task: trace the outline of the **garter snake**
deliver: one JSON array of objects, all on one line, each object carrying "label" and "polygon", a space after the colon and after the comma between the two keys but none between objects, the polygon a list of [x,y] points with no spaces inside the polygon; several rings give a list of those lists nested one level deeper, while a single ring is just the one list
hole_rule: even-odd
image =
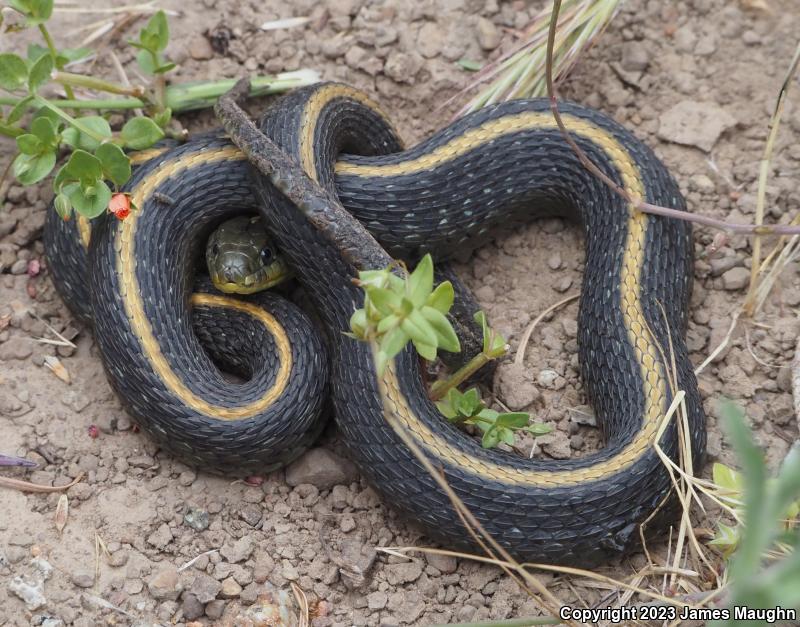
[{"label": "garter snake", "polygon": [[[684,340],[692,272],[692,230],[686,222],[641,214],[588,173],[559,133],[545,100],[514,101],[485,108],[461,119],[414,147],[404,151],[383,111],[364,94],[344,85],[325,83],[289,93],[266,112],[258,131],[226,100],[219,113],[237,148],[223,137],[209,137],[166,152],[141,167],[128,187],[140,210],[121,223],[105,217],[93,232],[91,248],[91,294],[97,339],[112,383],[136,416],[163,445],[202,466],[216,468],[265,459],[240,426],[251,421],[254,408],[270,411],[288,394],[293,402],[280,408],[291,416],[310,396],[287,388],[298,379],[308,386],[313,376],[295,370],[279,385],[272,380],[269,403],[262,389],[223,400],[215,396],[219,380],[198,366],[187,323],[191,285],[185,263],[214,224],[238,212],[259,210],[271,237],[315,305],[328,337],[331,373],[330,394],[338,426],[364,476],[395,506],[448,546],[474,548],[448,498],[402,440],[400,430],[415,441],[485,528],[518,559],[588,566],[621,554],[637,543],[639,526],[665,502],[671,483],[653,444],[677,460],[677,426],[661,422],[678,388],[684,391],[691,449],[698,464],[705,450],[705,419]],[[417,356],[409,347],[378,378],[374,372],[372,348],[341,333],[364,297],[352,281],[359,270],[387,267],[394,256],[411,260],[431,250],[437,260],[490,239],[496,227],[513,225],[544,214],[576,218],[585,232],[586,264],[578,324],[582,381],[604,432],[607,447],[583,458],[566,460],[529,460],[496,450],[485,450],[443,419],[425,393]],[[590,109],[566,103],[561,106],[566,126],[584,152],[631,196],[683,209],[684,203],[676,183],[650,149],[615,122]],[[148,412],[190,405],[196,417],[180,413],[161,419]],[[271,341],[279,353],[306,341],[286,329],[287,346]],[[156,191],[173,199],[168,210],[157,206]],[[262,173],[253,175],[244,154]],[[150,396],[156,400],[145,408],[142,399]]]}]

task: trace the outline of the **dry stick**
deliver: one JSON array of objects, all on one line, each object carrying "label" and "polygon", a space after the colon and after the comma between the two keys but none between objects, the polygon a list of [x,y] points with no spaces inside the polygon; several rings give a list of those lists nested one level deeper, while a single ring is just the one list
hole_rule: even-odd
[{"label": "dry stick", "polygon": [[734,233],[777,234],[800,234],[800,226],[782,225],[758,225],[733,223],[698,214],[648,203],[639,198],[634,198],[601,170],[592,161],[577,144],[567,129],[558,109],[558,98],[553,76],[553,55],[558,15],[562,0],[554,0],[547,45],[546,67],[547,90],[554,119],[565,140],[576,155],[583,166],[612,190],[639,211],[646,213],[688,221]]},{"label": "dry stick", "polygon": [[[772,155],[779,128],[788,90],[800,61],[800,41],[780,89],[773,113],[770,122],[768,137],[760,165],[759,178],[757,192],[756,215],[756,225],[763,225],[766,196],[766,187]],[[757,280],[761,269],[760,263],[761,249],[761,237],[757,232],[753,241],[752,263],[751,268],[750,285],[745,305],[746,312],[750,315],[754,314],[753,307],[755,301],[754,297]]]},{"label": "dry stick", "polygon": [[49,486],[32,483],[25,481],[4,477],[0,477],[0,487],[6,487],[24,492],[47,493],[61,492],[70,488],[82,480],[84,476],[83,471],[70,483],[63,486]]}]

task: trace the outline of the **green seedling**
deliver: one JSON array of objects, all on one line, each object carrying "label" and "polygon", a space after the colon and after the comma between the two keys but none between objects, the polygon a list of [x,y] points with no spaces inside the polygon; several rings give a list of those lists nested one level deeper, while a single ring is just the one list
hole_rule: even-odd
[{"label": "green seedling", "polygon": [[448,392],[444,399],[437,402],[437,407],[448,420],[458,425],[476,425],[483,433],[481,444],[485,448],[493,448],[502,443],[512,446],[514,442],[514,431],[525,431],[535,436],[543,435],[552,431],[550,426],[542,424],[530,424],[530,417],[528,413],[518,412],[501,413],[487,407],[480,397],[477,388],[471,388],[463,393],[453,387]]},{"label": "green seedling", "polygon": [[[219,95],[231,88],[233,80],[196,83],[168,86],[165,75],[176,67],[163,56],[169,42],[169,25],[164,11],[154,13],[130,45],[138,49],[137,62],[142,72],[151,78],[148,85],[128,86],[98,77],[66,71],[66,67],[91,55],[91,48],[58,49],[47,27],[53,12],[53,0],[7,0],[6,12],[19,18],[14,24],[4,24],[7,32],[37,27],[45,45],[29,44],[25,57],[10,52],[0,54],[0,89],[9,95],[0,97],[0,134],[15,139],[18,152],[9,169],[22,185],[35,185],[54,172],[55,208],[65,220],[75,211],[88,218],[97,217],[107,208],[112,197],[131,177],[131,164],[126,152],[149,148],[166,136],[184,138],[183,132],[170,127],[173,113],[212,106]],[[316,73],[301,71],[276,77],[255,77],[252,82],[252,95],[273,93],[315,82]],[[116,132],[108,122],[111,112],[139,109],[145,113],[130,119]],[[116,95],[124,98],[76,98],[75,89]],[[63,89],[66,98],[50,97],[53,86]],[[58,160],[66,153],[63,165],[57,169]],[[103,113],[80,114],[86,110]]]}]

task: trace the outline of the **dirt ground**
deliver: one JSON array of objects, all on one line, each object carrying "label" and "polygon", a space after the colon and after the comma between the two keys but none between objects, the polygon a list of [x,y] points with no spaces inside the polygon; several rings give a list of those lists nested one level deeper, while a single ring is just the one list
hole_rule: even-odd
[{"label": "dirt ground", "polygon": [[[255,486],[197,472],[163,454],[132,424],[107,384],[91,332],[76,324],[55,294],[46,269],[30,277],[31,260],[42,260],[41,229],[50,188],[24,189],[11,185],[0,218],[0,453],[27,456],[40,464],[36,471],[3,471],[4,475],[60,486],[85,471],[86,479],[70,490],[69,521],[60,535],[53,526],[58,495],[32,495],[0,488],[0,625],[242,624],[257,620],[266,593],[289,600],[293,582],[307,594],[315,626],[430,624],[539,615],[536,605],[497,569],[451,558],[416,556],[410,560],[375,552],[375,547],[426,545],[425,537],[380,500],[345,459],[332,428],[311,454]],[[657,151],[680,182],[692,210],[742,223],[753,220],[757,174],[771,108],[800,32],[800,9],[794,0],[766,0],[771,12],[749,8],[745,0],[628,1],[605,35],[562,89],[562,95],[601,109],[628,126]],[[346,81],[376,95],[411,144],[446,124],[455,110],[436,109],[473,77],[454,62],[463,58],[481,62],[494,59],[541,7],[542,1],[454,0],[303,0],[297,1],[171,0],[163,5],[182,14],[172,18],[171,58],[180,64],[176,79],[205,79],[315,67],[324,78]],[[773,467],[798,437],[790,387],[790,363],[797,335],[800,276],[796,264],[787,269],[756,322],[742,325],[730,344],[698,378],[709,419],[709,459],[733,461],[718,427],[716,400],[727,395],[744,406]],[[515,353],[524,328],[547,307],[579,289],[582,271],[581,236],[576,227],[549,219],[484,247],[458,267]],[[563,458],[591,451],[599,439],[577,375],[576,304],[569,304],[538,326],[527,349],[525,374],[501,365],[495,387],[499,399],[557,427],[536,446],[538,455]],[[746,237],[735,237],[713,257],[705,253],[714,233],[696,229],[695,287],[688,338],[692,361],[697,365],[719,344],[745,295],[751,248]],[[769,220],[787,222],[800,203],[800,105],[789,103],[774,158],[767,200]],[[541,579],[564,603],[591,605],[609,597],[607,590],[545,574]],[[45,580],[43,605],[27,610],[13,582]],[[307,26],[264,33],[256,27],[269,19],[311,15]],[[35,338],[50,337],[46,324],[75,336],[77,350],[35,342]],[[645,562],[639,554],[600,571],[623,579]],[[73,379],[68,386],[43,365],[46,355],[58,354]],[[230,35],[224,54],[211,48],[205,32]],[[209,114],[183,118],[190,129],[211,123]],[[56,17],[64,44],[75,17]],[[4,141],[0,166],[4,167],[12,146]],[[657,545],[653,554],[664,556],[667,546]]]}]

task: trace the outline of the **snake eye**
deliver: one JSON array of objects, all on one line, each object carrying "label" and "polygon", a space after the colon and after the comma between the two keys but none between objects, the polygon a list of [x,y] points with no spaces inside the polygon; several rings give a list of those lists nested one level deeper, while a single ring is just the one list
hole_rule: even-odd
[{"label": "snake eye", "polygon": [[218,255],[219,251],[219,245],[215,243],[212,247],[212,253],[214,256]]},{"label": "snake eye", "polygon": [[272,250],[268,247],[264,247],[260,253],[260,257],[262,264],[267,265],[271,260],[273,255]]}]

